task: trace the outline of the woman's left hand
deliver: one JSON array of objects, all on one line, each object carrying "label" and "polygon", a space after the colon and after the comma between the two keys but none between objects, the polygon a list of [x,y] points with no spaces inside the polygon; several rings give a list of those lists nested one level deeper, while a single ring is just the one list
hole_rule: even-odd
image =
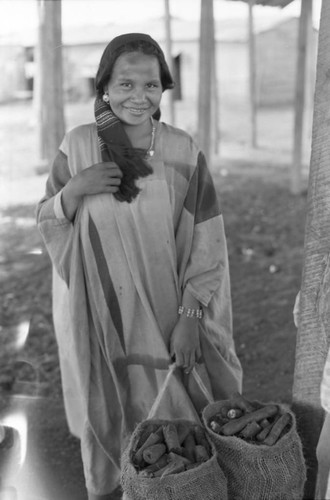
[{"label": "woman's left hand", "polygon": [[189,373],[193,368],[195,364],[201,356],[201,352],[199,336],[199,325],[198,327],[199,320],[196,318],[188,318],[183,315],[180,318],[173,331],[170,342],[170,351],[171,357],[174,357],[176,365],[184,368],[186,373]]}]

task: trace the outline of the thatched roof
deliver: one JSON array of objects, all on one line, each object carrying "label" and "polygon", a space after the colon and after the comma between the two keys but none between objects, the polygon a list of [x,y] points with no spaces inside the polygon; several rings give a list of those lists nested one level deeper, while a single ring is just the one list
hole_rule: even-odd
[{"label": "thatched roof", "polygon": [[[295,0],[255,0],[255,4],[258,5],[274,7],[279,7],[283,8],[285,7],[294,1]],[[246,3],[250,2],[248,1],[250,0],[229,0],[232,1],[243,1]]]}]

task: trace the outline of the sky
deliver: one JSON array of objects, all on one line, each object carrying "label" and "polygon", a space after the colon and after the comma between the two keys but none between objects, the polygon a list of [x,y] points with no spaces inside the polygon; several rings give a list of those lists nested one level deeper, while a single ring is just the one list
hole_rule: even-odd
[{"label": "sky", "polygon": [[[164,15],[164,0],[117,0],[62,0],[62,21],[64,27],[75,26],[82,26],[88,24],[107,24],[111,22],[121,24],[144,21],[148,18],[154,18]],[[35,28],[37,24],[37,0],[0,0],[0,36]],[[214,0],[215,17],[221,19],[228,19],[246,16],[248,7],[244,2],[221,0]],[[199,20],[200,12],[200,0],[169,0],[171,14],[187,20]],[[300,11],[300,0],[296,0],[284,9],[256,6],[255,10],[256,22],[259,17],[271,16],[274,22],[286,16],[298,16]],[[319,18],[320,12],[321,0],[314,0],[314,13],[316,24]]]}]

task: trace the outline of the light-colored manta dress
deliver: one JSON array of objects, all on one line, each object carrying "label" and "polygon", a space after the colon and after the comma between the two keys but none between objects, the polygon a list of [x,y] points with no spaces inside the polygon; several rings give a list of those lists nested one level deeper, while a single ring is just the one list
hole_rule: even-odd
[{"label": "light-colored manta dress", "polygon": [[[86,124],[73,129],[65,136],[47,182],[46,192],[37,209],[38,225],[54,267],[53,284],[54,322],[59,351],[65,407],[71,433],[80,437],[87,489],[97,495],[111,492],[120,482],[120,456],[129,435],[137,424],[146,418],[166,376],[170,362],[169,345],[171,333],[178,320],[178,310],[185,287],[202,304],[204,315],[199,324],[202,358],[198,367],[199,373],[215,399],[222,399],[241,388],[241,367],[233,344],[230,286],[227,252],[223,221],[213,183],[203,156],[188,133],[156,121],[155,155],[147,160],[153,168],[153,174],[137,181],[142,192],[130,203],[117,201],[112,194],[85,196],[72,223],[64,215],[61,203],[61,190],[72,175],[101,161],[95,124]],[[203,403],[198,387],[190,375],[182,375],[178,369],[169,386],[158,411],[160,417],[198,419],[198,413]]]}]

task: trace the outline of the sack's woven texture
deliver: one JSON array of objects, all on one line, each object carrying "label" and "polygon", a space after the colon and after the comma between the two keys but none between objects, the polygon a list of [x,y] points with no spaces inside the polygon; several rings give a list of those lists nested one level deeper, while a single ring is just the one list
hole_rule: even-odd
[{"label": "sack's woven texture", "polygon": [[284,405],[277,404],[281,412],[289,412],[292,418],[291,428],[272,446],[251,443],[235,436],[225,436],[216,434],[208,426],[211,417],[217,414],[223,406],[228,406],[228,401],[220,401],[209,405],[203,410],[202,419],[208,434],[216,447],[219,464],[226,476],[229,500],[302,500],[304,485],[306,478],[306,471],[301,442],[297,432],[294,414]]},{"label": "sack's woven texture", "polygon": [[[122,486],[126,500],[228,500],[226,479],[218,463],[214,444],[210,440],[210,444],[212,451],[212,458],[194,469],[175,474],[169,475],[163,478],[151,478],[141,477],[135,468],[132,461],[132,455],[144,429],[154,423],[161,425],[169,423],[169,420],[146,420],[139,424],[136,428],[127,447],[122,456]],[[186,425],[192,425],[196,426],[196,424],[189,421],[177,419],[170,422],[175,423],[183,422]]]}]

